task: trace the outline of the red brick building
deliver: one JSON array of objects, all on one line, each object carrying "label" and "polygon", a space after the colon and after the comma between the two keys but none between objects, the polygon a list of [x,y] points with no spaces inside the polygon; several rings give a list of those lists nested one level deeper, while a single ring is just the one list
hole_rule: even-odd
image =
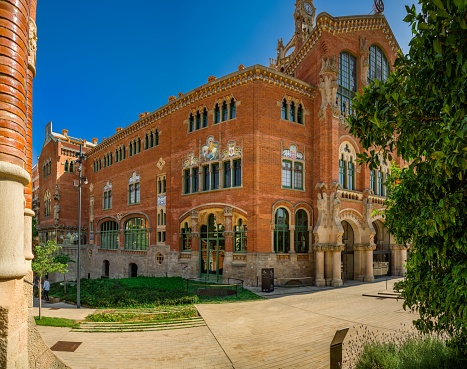
[{"label": "red brick building", "polygon": [[[99,144],[84,142],[83,148],[87,156],[83,170],[88,182],[83,188],[82,216],[83,224],[82,276],[109,277],[180,275],[184,277],[214,276],[238,278],[255,285],[261,277],[261,268],[275,268],[276,284],[312,282],[319,286],[329,285],[340,286],[345,279],[372,281],[375,275],[402,275],[406,251],[404,246],[396,245],[385,229],[381,215],[375,215],[372,209],[384,206],[385,193],[384,180],[390,166],[386,162],[375,172],[356,163],[356,154],[363,150],[357,139],[349,135],[345,121],[346,114],[352,114],[351,99],[371,79],[386,79],[399,47],[383,14],[334,18],[325,12],[316,16],[312,1],[297,0],[294,14],[295,34],[286,45],[279,39],[277,59],[268,67],[257,65],[246,68],[241,65],[238,70],[221,78],[210,77],[207,83],[185,94],[170,97],[167,104],[150,113],[140,114],[139,119]],[[72,183],[78,179],[73,161],[81,141],[69,137],[66,131],[58,136],[50,127],[38,164],[40,173],[39,212],[40,242],[55,238],[72,250],[77,228],[77,192]]]}]

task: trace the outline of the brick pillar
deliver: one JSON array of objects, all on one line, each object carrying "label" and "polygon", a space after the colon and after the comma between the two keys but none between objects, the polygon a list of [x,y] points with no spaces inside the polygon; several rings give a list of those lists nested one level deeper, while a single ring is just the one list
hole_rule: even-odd
[{"label": "brick pillar", "polygon": [[28,68],[30,13],[30,4],[36,1],[20,0],[12,1],[0,0],[0,26],[2,30],[0,34],[0,116],[0,209],[8,209],[8,212],[0,210],[0,321],[0,368],[29,368],[28,357],[28,298],[23,277],[30,272],[31,248],[31,231],[29,226],[32,222],[31,211],[31,187],[24,188],[29,185],[32,164],[31,129],[31,112],[27,109],[32,105],[31,96],[32,88],[30,84],[34,76]]}]

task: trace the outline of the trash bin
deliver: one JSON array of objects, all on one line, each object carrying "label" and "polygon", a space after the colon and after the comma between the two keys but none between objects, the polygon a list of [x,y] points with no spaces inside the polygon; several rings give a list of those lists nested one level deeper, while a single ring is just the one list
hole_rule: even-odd
[{"label": "trash bin", "polygon": [[262,277],[262,292],[273,292],[274,290],[274,268],[263,268],[261,273]]}]

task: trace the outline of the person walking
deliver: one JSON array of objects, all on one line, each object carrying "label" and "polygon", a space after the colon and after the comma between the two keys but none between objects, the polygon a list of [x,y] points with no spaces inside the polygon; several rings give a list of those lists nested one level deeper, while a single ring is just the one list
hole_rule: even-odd
[{"label": "person walking", "polygon": [[46,302],[49,302],[49,297],[50,283],[46,277],[44,280],[43,288],[44,292],[44,298]]}]

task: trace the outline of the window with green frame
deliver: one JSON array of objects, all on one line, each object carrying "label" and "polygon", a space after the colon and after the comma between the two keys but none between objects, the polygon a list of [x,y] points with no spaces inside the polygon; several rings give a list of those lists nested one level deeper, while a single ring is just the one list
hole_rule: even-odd
[{"label": "window with green frame", "polygon": [[101,224],[100,229],[100,248],[107,249],[118,249],[118,238],[119,230],[118,223],[114,221],[106,221]]},{"label": "window with green frame", "polygon": [[143,218],[136,217],[130,219],[125,222],[124,233],[124,249],[129,250],[147,250],[148,248],[149,241],[148,224],[147,220]]},{"label": "window with green frame", "polygon": [[343,189],[355,190],[355,164],[352,157],[350,157],[350,160],[345,160],[343,154],[339,162],[339,181],[341,184]]},{"label": "window with green frame", "polygon": [[104,190],[103,195],[103,208],[104,210],[113,208],[112,207],[112,190],[111,189],[107,190]]},{"label": "window with green frame", "polygon": [[282,187],[287,188],[292,188],[292,165],[291,161],[287,160],[283,160],[282,163]]},{"label": "window with green frame", "polygon": [[282,187],[285,188],[295,189],[299,190],[303,190],[303,186],[304,182],[303,177],[303,163],[294,161],[286,160],[282,160]]},{"label": "window with green frame", "polygon": [[129,183],[128,192],[128,203],[131,204],[136,204],[140,202],[140,183],[138,182],[130,184]]},{"label": "window with green frame", "polygon": [[181,229],[181,251],[191,251],[192,249],[192,243],[191,228],[189,227],[187,222],[185,222],[183,227]]},{"label": "window with green frame", "polygon": [[234,228],[234,252],[242,253],[243,252],[247,252],[247,226],[243,224],[243,223],[242,219],[239,219],[236,226]]},{"label": "window with green frame", "polygon": [[224,188],[230,188],[232,185],[232,180],[231,165],[230,161],[226,161],[225,163],[224,161]]},{"label": "window with green frame", "polygon": [[309,250],[309,241],[308,243],[309,238],[308,223],[308,215],[306,211],[301,209],[296,212],[295,217],[295,224],[294,239],[295,251],[298,253],[307,253]]},{"label": "window with green frame", "polygon": [[370,171],[370,187],[373,191],[375,195],[384,196],[386,195],[386,188],[385,184],[386,178],[386,174],[382,172],[382,171],[378,169],[375,169]]},{"label": "window with green frame", "polygon": [[352,101],[355,96],[357,89],[357,62],[355,57],[350,54],[346,52],[342,52],[339,56],[339,66],[338,85],[338,89],[337,93],[340,100],[340,108],[343,113],[350,114],[352,113],[351,105]]},{"label": "window with green frame", "polygon": [[277,208],[275,215],[274,240],[274,251],[277,253],[285,253],[289,252],[290,248],[289,220],[288,212],[283,208]]}]

